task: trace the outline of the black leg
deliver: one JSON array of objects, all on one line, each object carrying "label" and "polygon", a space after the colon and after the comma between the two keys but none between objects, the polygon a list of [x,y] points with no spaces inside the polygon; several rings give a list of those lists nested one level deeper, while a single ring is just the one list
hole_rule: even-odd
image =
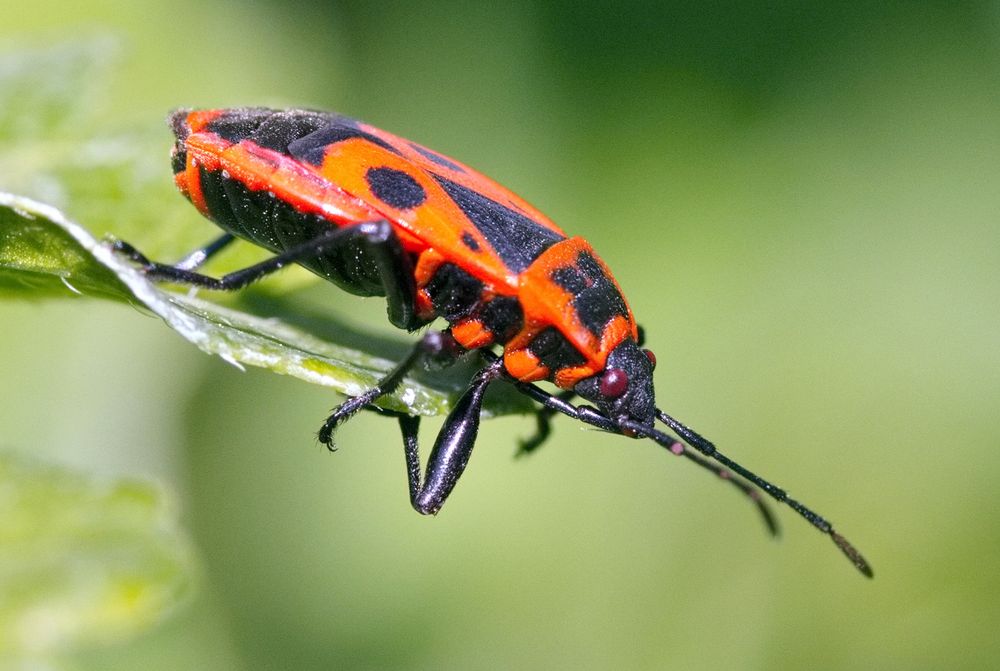
[{"label": "black leg", "polygon": [[406,253],[393,227],[386,221],[359,224],[351,228],[364,227],[358,231],[365,244],[366,250],[375,261],[386,296],[388,320],[395,326],[408,331],[415,330],[425,323],[416,315],[416,284],[413,265],[410,255]]},{"label": "black leg", "polygon": [[188,271],[195,270],[206,262],[212,257],[225,248],[235,240],[235,236],[229,233],[226,233],[204,246],[192,252],[187,255],[173,266],[175,268]]},{"label": "black leg", "polygon": [[[535,434],[526,439],[520,440],[517,456],[521,456],[529,454],[533,452],[545,442],[551,433],[551,418],[560,411],[544,405],[537,410],[535,414],[537,425]],[[569,390],[565,390],[557,395],[557,398],[568,403],[575,396],[575,392]]]},{"label": "black leg", "polygon": [[[478,372],[449,414],[433,446],[422,483],[418,438],[420,418],[396,412],[376,408],[379,413],[396,417],[402,434],[410,500],[414,509],[423,514],[436,514],[443,505],[466,467],[477,437],[483,400],[488,386],[503,375],[502,361],[496,360]],[[327,443],[334,427],[359,409],[357,399],[365,398],[369,404],[378,395],[370,393],[350,400],[338,408],[320,431],[320,439]],[[423,356],[440,356],[439,347],[422,348],[419,344],[409,356],[375,388],[380,391],[394,383],[393,377],[405,366],[412,367],[414,361]]]},{"label": "black leg", "polygon": [[236,291],[292,263],[324,253],[337,245],[345,236],[346,229],[338,229],[334,228],[315,239],[277,255],[255,265],[229,273],[221,278],[212,277],[179,267],[151,261],[127,242],[117,240],[114,244],[114,249],[140,265],[144,273],[152,280],[169,282],[194,286],[221,291]]},{"label": "black leg", "polygon": [[445,363],[452,361],[466,352],[448,332],[431,332],[424,335],[401,362],[394,368],[373,387],[360,395],[349,399],[334,409],[319,431],[318,436],[319,440],[330,448],[334,449],[332,437],[336,427],[348,419],[360,410],[372,404],[379,398],[393,392],[408,372],[422,359],[427,359]]},{"label": "black leg", "polygon": [[405,460],[406,460],[407,474],[410,502],[413,507],[417,509],[417,500],[421,490],[421,479],[418,440],[420,417],[400,414],[398,420],[403,439]]},{"label": "black leg", "polygon": [[[484,396],[489,385],[503,375],[502,362],[498,361],[488,365],[476,374],[467,389],[447,417],[431,451],[423,484],[415,488],[411,477],[410,488],[413,507],[422,514],[436,514],[443,505],[466,467],[477,437]],[[419,460],[416,437],[406,441],[404,429],[404,441],[407,451],[408,473],[419,473]]]},{"label": "black leg", "polygon": [[[422,322],[417,318],[415,302],[416,291],[410,258],[403,249],[391,225],[385,221],[360,223],[330,230],[312,240],[287,250],[258,264],[215,278],[195,272],[190,269],[199,266],[198,251],[187,257],[177,266],[152,262],[126,241],[115,241],[114,248],[140,265],[147,276],[153,279],[225,291],[238,290],[290,264],[327,254],[345,245],[360,242],[375,261],[386,294],[389,319],[395,326],[409,330],[419,327]],[[209,256],[230,242],[224,236],[207,247]]]}]

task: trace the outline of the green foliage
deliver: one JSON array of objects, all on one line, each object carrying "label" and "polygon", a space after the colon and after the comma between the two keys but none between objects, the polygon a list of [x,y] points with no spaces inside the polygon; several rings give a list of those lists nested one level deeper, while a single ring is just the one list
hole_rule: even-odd
[{"label": "green foliage", "polygon": [[151,484],[126,480],[100,481],[66,470],[0,454],[0,567],[0,661],[5,657],[46,656],[83,645],[126,639],[162,619],[191,593],[193,579],[192,557],[185,537],[177,525],[176,512],[162,491]]}]

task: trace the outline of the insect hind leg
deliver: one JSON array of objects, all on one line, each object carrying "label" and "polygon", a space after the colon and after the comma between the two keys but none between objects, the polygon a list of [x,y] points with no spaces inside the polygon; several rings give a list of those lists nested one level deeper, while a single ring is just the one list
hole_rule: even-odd
[{"label": "insect hind leg", "polygon": [[127,242],[119,240],[114,241],[112,249],[135,262],[150,279],[223,291],[238,290],[288,265],[331,253],[347,245],[360,243],[373,259],[386,295],[388,316],[391,323],[400,328],[413,331],[424,323],[417,315],[415,281],[413,276],[412,261],[403,248],[391,224],[384,220],[331,228],[315,238],[286,250],[264,261],[217,278],[194,271],[210,256],[229,244],[233,238],[227,234],[183,259],[179,264],[171,265],[152,261]]}]

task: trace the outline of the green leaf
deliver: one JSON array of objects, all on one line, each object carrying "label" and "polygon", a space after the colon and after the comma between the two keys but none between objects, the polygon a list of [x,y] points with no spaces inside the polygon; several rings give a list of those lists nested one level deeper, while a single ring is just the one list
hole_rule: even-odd
[{"label": "green leaf", "polygon": [[[0,295],[28,298],[90,296],[126,301],[143,306],[200,349],[234,363],[261,367],[336,389],[347,395],[357,395],[372,387],[395,363],[370,352],[399,347],[376,337],[368,338],[365,351],[314,336],[277,318],[264,318],[197,298],[193,295],[173,293],[147,280],[129,261],[114,253],[108,241],[102,242],[54,208],[23,197],[0,193]],[[434,375],[425,382],[407,378],[394,393],[379,402],[383,407],[416,415],[444,414],[472,374],[467,367],[458,366],[447,375]],[[492,394],[486,416],[526,410],[528,402],[511,389]]]},{"label": "green leaf", "polygon": [[58,210],[22,197],[0,192],[0,294],[8,297],[37,298],[86,293],[90,295],[127,300],[130,294],[126,285],[119,281],[112,270],[96,262],[90,251],[95,244],[92,237],[78,226],[69,222]]},{"label": "green leaf", "polygon": [[193,591],[194,565],[186,537],[179,529],[176,512],[161,490],[151,484],[126,480],[97,481],[76,473],[0,453],[0,610],[0,656],[45,656],[82,645],[119,641],[135,635],[164,618]]}]

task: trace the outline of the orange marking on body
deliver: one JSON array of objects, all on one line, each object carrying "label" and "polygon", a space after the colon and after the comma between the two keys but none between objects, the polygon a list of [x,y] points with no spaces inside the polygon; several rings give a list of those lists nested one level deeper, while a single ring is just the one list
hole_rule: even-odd
[{"label": "orange marking on body", "polygon": [[[248,141],[233,144],[212,133],[205,132],[190,134],[184,144],[188,153],[187,183],[189,187],[198,181],[198,165],[209,171],[224,170],[230,178],[240,182],[253,191],[268,191],[300,212],[316,214],[338,225],[383,219],[382,215],[361,200],[346,193],[336,185],[318,176],[295,160],[276,151],[260,147]],[[414,244],[413,236],[401,237],[404,243]],[[192,201],[201,211],[206,212],[192,196]],[[198,196],[204,205],[204,199],[199,186]]]},{"label": "orange marking on body", "polygon": [[[587,241],[579,236],[554,244],[539,256],[521,275],[518,296],[524,312],[525,324],[520,333],[508,343],[507,350],[512,353],[527,349],[538,333],[550,326],[559,330],[586,359],[586,364],[551,371],[555,385],[569,390],[580,381],[603,370],[608,356],[626,337],[637,338],[637,328],[629,310],[628,317],[617,315],[610,320],[598,338],[578,318],[573,302],[575,296],[552,280],[552,273],[558,269],[574,266],[582,251],[595,258],[608,278],[614,283],[614,278]],[[521,361],[517,353],[511,360],[525,372],[530,368],[529,364]],[[505,353],[505,364],[508,359]]]},{"label": "orange marking on body", "polygon": [[416,293],[416,298],[415,302],[417,315],[422,320],[431,320],[436,316],[432,301],[426,289],[419,289]]},{"label": "orange marking on body", "polygon": [[476,319],[468,319],[452,326],[451,332],[456,341],[466,349],[476,349],[488,346],[494,342],[494,334],[482,324],[482,322]]},{"label": "orange marking on body", "polygon": [[[454,182],[489,198],[524,215],[539,225],[566,237],[565,232],[546,216],[508,188],[457,160],[371,125],[358,121],[358,128],[385,141],[397,149],[407,161],[424,171],[441,175]],[[434,161],[418,151],[417,147],[453,166]]]},{"label": "orange marking on body", "polygon": [[580,366],[563,368],[555,372],[553,381],[559,387],[565,389],[571,389],[579,382],[598,373],[602,369],[595,369],[593,365]]},{"label": "orange marking on body", "polygon": [[414,272],[415,281],[418,288],[423,288],[430,282],[434,275],[445,261],[445,258],[433,248],[429,248],[422,252],[418,258]]},{"label": "orange marking on body", "polygon": [[525,322],[539,326],[538,330],[550,325],[558,329],[595,368],[599,369],[604,366],[600,351],[600,341],[577,319],[573,303],[574,295],[568,292],[553,281],[550,276],[553,271],[573,264],[581,251],[592,252],[592,248],[583,238],[576,237],[554,244],[539,256],[521,275],[519,296],[525,315]]},{"label": "orange marking on body", "polygon": [[214,110],[198,110],[189,112],[186,116],[186,124],[192,133],[197,133],[202,131],[210,123],[227,112],[225,109],[216,109]]},{"label": "orange marking on body", "polygon": [[526,349],[512,350],[508,348],[504,353],[504,365],[508,373],[521,382],[530,382],[548,379],[549,372],[548,368],[544,366],[536,356]]},{"label": "orange marking on body", "polygon": [[607,324],[602,334],[601,339],[600,351],[604,353],[604,358],[624,340],[629,337],[636,341],[638,337],[637,330],[634,321],[630,322],[623,316],[617,315]]},{"label": "orange marking on body", "polygon": [[205,216],[211,217],[204,195],[201,182],[201,177],[196,156],[190,151],[187,156],[187,161],[185,170],[177,175],[177,179],[184,175],[185,193],[189,198],[194,206]]}]

